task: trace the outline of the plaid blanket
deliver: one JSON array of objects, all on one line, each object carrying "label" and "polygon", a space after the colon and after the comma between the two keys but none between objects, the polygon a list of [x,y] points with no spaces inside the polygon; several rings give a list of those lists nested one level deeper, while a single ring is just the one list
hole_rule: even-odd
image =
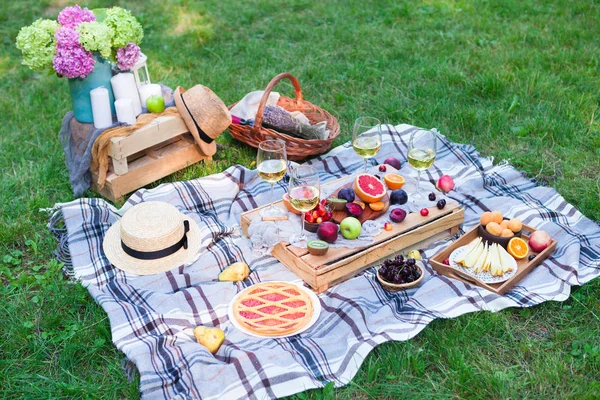
[{"label": "plaid blanket", "polygon": [[[263,399],[285,396],[333,382],[339,387],[350,381],[369,352],[380,343],[392,340],[409,340],[436,318],[450,318],[479,310],[498,311],[507,307],[529,307],[548,300],[563,301],[569,296],[571,286],[584,284],[600,274],[600,227],[580,213],[553,189],[539,186],[506,163],[494,165],[490,159],[482,158],[472,146],[452,143],[440,134],[438,158],[425,177],[434,183],[443,173],[453,176],[457,188],[449,195],[466,209],[464,230],[474,227],[482,211],[497,209],[530,225],[545,230],[559,242],[556,252],[503,297],[480,288],[438,275],[428,266],[424,282],[419,288],[397,293],[385,292],[379,285],[372,269],[319,295],[323,312],[315,325],[305,333],[284,339],[259,339],[248,336],[235,329],[227,317],[228,302],[243,288],[261,281],[277,280],[294,281],[298,278],[270,255],[253,257],[248,240],[238,234],[239,214],[268,202],[269,187],[254,171],[234,165],[222,173],[191,181],[164,184],[152,190],[140,190],[133,194],[120,211],[100,199],[81,199],[65,204],[58,204],[49,224],[59,239],[58,257],[65,262],[67,270],[84,285],[108,314],[114,343],[136,366],[141,376],[140,390],[143,398]],[[139,277],[127,274],[111,266],[102,251],[102,239],[108,228],[132,205],[149,200],[167,201],[194,219],[202,229],[202,247],[195,263],[156,275]],[[339,178],[362,167],[362,160],[345,144],[310,162],[319,169],[323,182]],[[406,160],[408,137],[414,126],[387,126],[382,147],[373,164],[391,156]],[[215,357],[193,339],[189,329],[199,325],[217,326],[226,332],[226,340]],[[249,264],[252,272],[247,280],[235,284],[215,281],[218,273],[229,264],[241,260]],[[437,242],[424,252],[424,261],[449,243]],[[285,182],[276,186],[277,197],[285,191]],[[401,170],[404,175],[415,175],[409,166]]]}]

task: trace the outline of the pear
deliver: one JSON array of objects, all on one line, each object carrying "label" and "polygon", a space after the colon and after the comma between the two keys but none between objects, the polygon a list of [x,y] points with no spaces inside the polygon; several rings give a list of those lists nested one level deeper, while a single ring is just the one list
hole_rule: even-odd
[{"label": "pear", "polygon": [[481,241],[481,237],[477,237],[471,242],[467,245],[466,244],[467,247],[463,250],[461,254],[455,261],[458,264],[464,265],[465,260],[466,258],[470,253],[470,252],[474,250]]},{"label": "pear", "polygon": [[250,271],[248,265],[243,262],[237,262],[230,265],[221,272],[218,277],[218,281],[223,281],[235,282],[240,281],[246,279],[249,275]]},{"label": "pear", "polygon": [[484,249],[483,243],[479,242],[475,249],[469,253],[465,259],[464,264],[463,264],[465,268],[472,268],[475,264],[477,260],[478,260]]},{"label": "pear", "polygon": [[503,275],[503,270],[499,255],[498,247],[499,247],[495,242],[492,246],[491,255],[491,274],[494,276],[499,276]]},{"label": "pear", "polygon": [[206,347],[212,354],[216,354],[216,353],[224,341],[225,339],[225,335],[223,331],[218,328],[201,326],[197,326],[194,330],[194,335],[198,343]]},{"label": "pear", "polygon": [[483,269],[484,264],[488,256],[489,252],[489,247],[487,243],[484,245],[484,249],[474,266],[474,270],[473,271],[474,273],[478,273],[482,271]]},{"label": "pear", "polygon": [[513,270],[514,262],[514,258],[501,246],[498,247],[501,262],[503,270],[503,273],[506,273],[512,270]]}]

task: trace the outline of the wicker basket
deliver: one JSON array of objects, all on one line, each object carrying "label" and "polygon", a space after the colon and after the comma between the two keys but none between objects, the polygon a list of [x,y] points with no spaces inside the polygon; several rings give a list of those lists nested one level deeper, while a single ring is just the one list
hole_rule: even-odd
[{"label": "wicker basket", "polygon": [[[299,81],[292,75],[288,73],[281,73],[270,81],[261,100],[253,126],[231,124],[229,130],[232,137],[257,149],[261,141],[272,139],[280,139],[286,142],[287,158],[294,161],[301,161],[306,158],[326,152],[331,146],[334,139],[339,135],[340,129],[337,119],[326,111],[303,99]],[[329,138],[322,140],[307,140],[295,137],[270,129],[262,127],[263,112],[269,95],[276,84],[283,78],[289,79],[293,84],[295,91],[295,99],[283,96],[278,100],[278,105],[290,112],[301,111],[309,120],[313,124],[323,121],[327,121],[326,127],[330,131]],[[238,103],[234,103],[228,107],[230,109]]]}]

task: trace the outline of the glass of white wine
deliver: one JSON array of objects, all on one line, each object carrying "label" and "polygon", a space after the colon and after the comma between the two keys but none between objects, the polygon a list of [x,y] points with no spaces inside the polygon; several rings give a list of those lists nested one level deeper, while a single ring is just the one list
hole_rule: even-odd
[{"label": "glass of white wine", "polygon": [[286,211],[278,207],[274,206],[274,184],[279,181],[284,177],[287,170],[287,164],[286,145],[284,141],[278,140],[266,140],[259,143],[257,158],[257,170],[260,177],[271,185],[270,197],[271,201],[270,206],[262,210],[261,216],[281,216],[286,214]]},{"label": "glass of white wine", "polygon": [[415,199],[420,199],[424,196],[419,192],[421,172],[431,167],[435,160],[436,156],[437,136],[435,132],[428,130],[419,129],[412,133],[409,141],[408,154],[408,162],[412,167],[418,171],[418,176],[417,181],[416,192],[413,196]]},{"label": "glass of white wine", "polygon": [[382,141],[381,123],[378,119],[370,117],[359,117],[355,122],[353,132],[352,143],[354,151],[360,156],[364,158],[364,172],[367,173],[367,166],[368,158],[373,157],[378,153],[381,147]]},{"label": "glass of white wine", "polygon": [[320,195],[320,185],[318,173],[313,167],[306,165],[300,165],[292,170],[289,183],[288,194],[291,205],[297,210],[301,212],[302,229],[299,235],[292,235],[288,241],[292,244],[299,243],[307,239],[304,233],[304,221],[305,223],[304,213],[313,209],[319,203]]}]

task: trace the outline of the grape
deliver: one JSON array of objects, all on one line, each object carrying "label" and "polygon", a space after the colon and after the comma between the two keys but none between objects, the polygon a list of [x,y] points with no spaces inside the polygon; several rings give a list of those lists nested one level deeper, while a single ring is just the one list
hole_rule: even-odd
[{"label": "grape", "polygon": [[428,197],[430,201],[434,201],[436,200],[436,196],[435,193],[431,192],[433,193],[430,193]]},{"label": "grape", "polygon": [[407,265],[412,266],[416,264],[416,263],[415,259],[411,258],[409,258],[406,262]]}]

